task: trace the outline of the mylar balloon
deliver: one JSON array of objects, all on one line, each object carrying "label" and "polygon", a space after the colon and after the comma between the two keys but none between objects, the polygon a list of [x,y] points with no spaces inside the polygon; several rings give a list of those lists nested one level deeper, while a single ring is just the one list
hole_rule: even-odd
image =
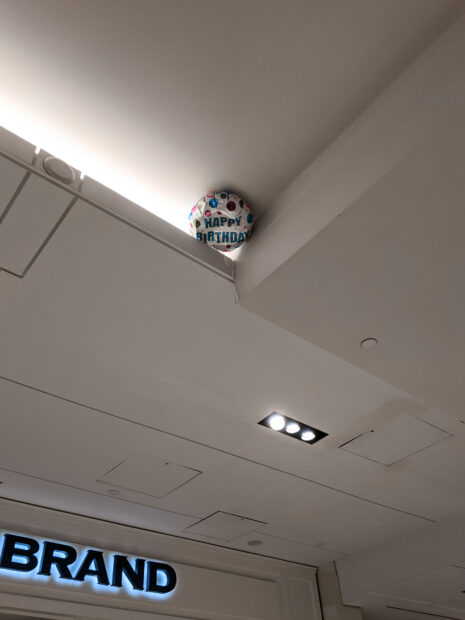
[{"label": "mylar balloon", "polygon": [[243,199],[232,193],[225,191],[207,193],[191,210],[189,217],[190,231],[200,242],[204,243],[217,250],[228,252],[240,247],[249,238],[253,224],[253,217],[250,209]]}]

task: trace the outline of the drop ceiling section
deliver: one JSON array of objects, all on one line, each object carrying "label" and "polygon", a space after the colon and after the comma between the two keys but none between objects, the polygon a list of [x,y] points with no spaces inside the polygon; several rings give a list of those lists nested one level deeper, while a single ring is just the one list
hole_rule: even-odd
[{"label": "drop ceiling section", "polygon": [[[465,383],[463,379],[463,352],[465,348],[465,331],[463,319],[465,312],[465,246],[463,242],[465,180],[462,164],[465,157],[465,116],[462,112],[444,120],[443,126],[258,286],[243,305],[275,324],[350,362],[463,421],[465,406]],[[360,341],[369,336],[379,340],[376,348],[361,350]]]},{"label": "drop ceiling section", "polygon": [[[186,528],[220,510],[268,524],[259,533],[269,537],[255,552],[313,563],[328,561],[403,532],[425,527],[445,513],[465,509],[463,496],[411,471],[414,464],[385,473],[386,468],[338,450],[341,435],[354,437],[353,429],[369,430],[372,418],[412,408],[419,417],[428,415],[428,407],[355,367],[270,324],[235,304],[234,287],[222,278],[85,202],[78,201],[24,279],[0,273],[1,310],[0,315],[0,374],[10,380],[1,380],[2,426],[1,445],[2,495],[23,501],[45,502],[56,508],[107,518],[193,538]],[[121,489],[117,497],[107,495],[112,486],[96,479],[137,452],[203,473],[159,500],[137,489]],[[256,424],[273,408],[330,432],[327,446],[301,446]],[[19,427],[24,450],[15,450]],[[251,550],[241,537],[236,548]],[[462,459],[459,438],[455,453]],[[293,507],[290,525],[289,506]]]},{"label": "drop ceiling section", "polygon": [[[6,472],[20,473],[44,482],[57,483],[53,494],[59,502],[63,488],[89,492],[85,502],[75,500],[70,504],[73,511],[92,514],[95,493],[108,496],[109,485],[95,482],[99,472],[126,453],[136,448],[146,454],[176,462],[182,457],[184,464],[203,473],[160,500],[147,495],[121,489],[118,497],[112,498],[116,511],[120,501],[132,503],[135,513],[140,505],[193,518],[190,525],[203,519],[218,511],[230,513],[269,524],[258,529],[277,537],[288,538],[291,531],[295,540],[314,546],[324,541],[331,550],[347,553],[410,529],[429,526],[428,520],[346,495],[310,482],[197,444],[124,421],[96,415],[93,411],[2,381],[0,396],[2,404],[1,467]],[[19,423],[22,429],[20,452],[15,441]],[[8,483],[2,486],[2,496],[9,497]],[[154,510],[153,529],[161,529],[158,524]]]},{"label": "drop ceiling section", "polygon": [[[7,475],[24,474],[12,485],[2,484],[2,495],[26,501],[32,497],[67,510],[114,517],[164,531],[180,533],[190,525],[219,510],[269,523],[263,531],[278,541],[263,547],[265,553],[280,553],[289,546],[286,557],[303,557],[294,550],[299,542],[304,543],[306,561],[312,563],[353,551],[380,540],[428,524],[448,511],[464,509],[463,496],[410,473],[409,467],[384,475],[374,463],[353,464],[353,455],[339,454],[337,436],[355,425],[367,428],[371,412],[407,406],[425,414],[428,409],[376,379],[260,319],[234,304],[234,289],[228,282],[84,203],[71,211],[26,278],[20,280],[4,273],[0,283],[3,299],[0,330],[1,348],[8,353],[0,358],[1,375],[61,396],[57,398],[2,380],[2,405],[15,395],[2,420],[2,467]],[[204,473],[160,500],[139,492],[122,490],[117,498],[108,497],[110,486],[96,480],[111,468],[139,451]],[[279,409],[333,433],[337,442],[324,449],[301,446],[256,424],[271,408],[264,395]],[[19,423],[29,450],[12,450]],[[225,356],[210,353],[220,334]],[[28,342],[27,359],[16,342]],[[289,505],[295,521],[289,525]],[[83,408],[65,399],[83,403]],[[55,428],[53,438],[46,430]]]}]

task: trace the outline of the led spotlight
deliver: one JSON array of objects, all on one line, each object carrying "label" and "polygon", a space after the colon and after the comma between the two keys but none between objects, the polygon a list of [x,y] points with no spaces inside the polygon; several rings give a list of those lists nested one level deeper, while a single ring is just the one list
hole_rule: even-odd
[{"label": "led spotlight", "polygon": [[287,424],[285,429],[287,433],[292,435],[297,433],[299,432],[301,427],[300,426],[298,423],[292,421]]},{"label": "led spotlight", "polygon": [[273,430],[292,438],[307,443],[307,445],[313,445],[328,435],[328,434],[314,427],[302,422],[296,420],[280,413],[274,411],[257,423],[259,424]]},{"label": "led spotlight", "polygon": [[270,417],[268,421],[269,425],[273,430],[280,431],[285,427],[286,421],[284,417],[279,414],[275,414]]},{"label": "led spotlight", "polygon": [[303,431],[300,437],[303,441],[307,441],[305,442],[311,441],[316,438],[316,434],[312,431],[310,430],[306,430],[304,431]]}]

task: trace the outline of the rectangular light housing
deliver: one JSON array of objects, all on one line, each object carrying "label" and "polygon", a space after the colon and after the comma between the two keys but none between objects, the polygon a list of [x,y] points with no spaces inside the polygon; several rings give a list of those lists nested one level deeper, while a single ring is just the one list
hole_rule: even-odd
[{"label": "rectangular light housing", "polygon": [[287,436],[311,445],[316,443],[328,435],[328,434],[314,427],[296,420],[278,412],[272,412],[257,424],[259,424]]}]

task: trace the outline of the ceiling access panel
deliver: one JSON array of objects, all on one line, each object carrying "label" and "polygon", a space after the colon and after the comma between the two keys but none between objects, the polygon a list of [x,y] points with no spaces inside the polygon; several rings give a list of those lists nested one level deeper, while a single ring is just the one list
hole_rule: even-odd
[{"label": "ceiling access panel", "polygon": [[24,181],[26,175],[26,171],[14,163],[4,157],[0,157],[0,219],[16,196],[15,195],[20,189],[21,182]]},{"label": "ceiling access panel", "polygon": [[0,268],[16,276],[23,277],[66,215],[73,203],[73,198],[65,191],[41,178],[31,175],[25,177],[22,170],[18,167],[23,178],[9,203],[4,210],[0,220]]},{"label": "ceiling access panel", "polygon": [[186,531],[193,534],[230,542],[244,535],[257,530],[267,525],[266,523],[238,515],[218,511],[204,519],[188,527]]},{"label": "ceiling access panel", "polygon": [[388,466],[393,464],[452,436],[451,435],[409,414],[402,414],[390,420],[363,434],[343,444],[340,448],[353,454],[380,464]]},{"label": "ceiling access panel", "polygon": [[183,486],[202,473],[198,470],[177,464],[145,454],[133,454],[105,474],[99,481],[108,484],[135,492],[146,494],[158,498],[162,498]]}]

